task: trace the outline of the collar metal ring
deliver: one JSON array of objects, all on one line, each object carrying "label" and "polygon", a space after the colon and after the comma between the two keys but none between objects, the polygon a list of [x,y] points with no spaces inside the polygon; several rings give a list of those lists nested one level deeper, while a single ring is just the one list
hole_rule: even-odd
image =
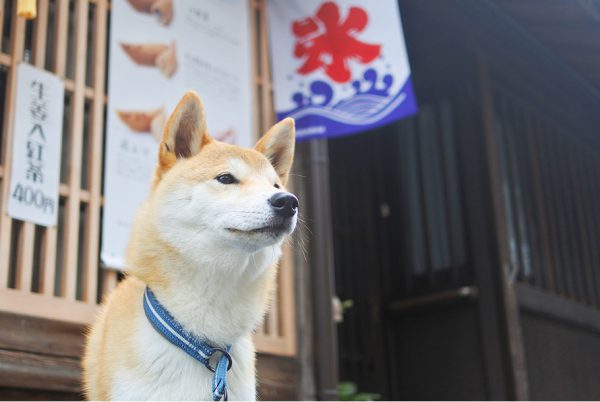
[{"label": "collar metal ring", "polygon": [[[219,352],[223,355],[219,358],[219,362],[223,356],[227,358],[228,362],[227,371],[231,370],[232,364],[232,358],[230,354],[224,349],[220,348],[213,348],[214,350],[213,355],[211,355],[211,358],[214,354],[214,353]],[[212,372],[216,372],[216,366],[214,367],[209,364],[207,365],[208,369]]]}]

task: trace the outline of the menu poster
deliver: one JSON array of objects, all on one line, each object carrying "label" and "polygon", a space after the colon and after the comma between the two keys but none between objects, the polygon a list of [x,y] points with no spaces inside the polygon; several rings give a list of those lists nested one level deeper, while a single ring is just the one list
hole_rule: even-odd
[{"label": "menu poster", "polygon": [[111,4],[112,12],[109,56],[107,130],[101,260],[106,267],[117,269],[125,268],[123,257],[136,211],[148,194],[164,123],[186,90],[195,90],[202,98],[206,112],[208,129],[212,136],[219,140],[245,146],[253,144],[251,63],[248,2],[243,0],[115,0]]}]

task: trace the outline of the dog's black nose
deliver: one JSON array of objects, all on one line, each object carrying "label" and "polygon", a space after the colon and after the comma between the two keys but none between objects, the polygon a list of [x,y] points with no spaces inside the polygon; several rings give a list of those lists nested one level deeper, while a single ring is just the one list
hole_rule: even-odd
[{"label": "dog's black nose", "polygon": [[273,195],[268,201],[277,215],[286,218],[292,217],[297,211],[299,206],[298,199],[293,195],[289,193],[284,192],[280,192]]}]

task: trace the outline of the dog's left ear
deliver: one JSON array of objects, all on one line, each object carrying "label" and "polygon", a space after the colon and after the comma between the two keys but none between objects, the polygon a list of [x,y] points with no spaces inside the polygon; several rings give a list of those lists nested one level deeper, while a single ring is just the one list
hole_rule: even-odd
[{"label": "dog's left ear", "polygon": [[163,170],[167,170],[171,168],[178,159],[189,158],[195,155],[200,151],[201,147],[211,141],[210,137],[207,133],[204,109],[201,101],[197,94],[192,91],[188,91],[182,98],[169,118],[164,128],[162,141],[160,145],[159,154],[159,167]]},{"label": "dog's left ear", "polygon": [[293,160],[295,145],[295,123],[293,118],[287,118],[275,124],[255,145],[255,150],[264,154],[274,167],[283,185],[286,184]]}]

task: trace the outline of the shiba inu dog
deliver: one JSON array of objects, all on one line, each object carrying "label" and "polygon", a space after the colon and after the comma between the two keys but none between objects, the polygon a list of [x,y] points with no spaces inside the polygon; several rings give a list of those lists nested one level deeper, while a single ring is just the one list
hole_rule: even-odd
[{"label": "shiba inu dog", "polygon": [[[83,362],[85,392],[89,400],[212,400],[227,396],[233,400],[255,400],[254,348],[250,336],[262,319],[275,284],[276,268],[284,239],[295,229],[298,212],[298,199],[284,189],[293,160],[295,139],[294,121],[288,118],[274,125],[251,150],[213,140],[206,131],[205,116],[201,101],[195,93],[189,91],[181,100],[165,125],[156,168],[149,197],[142,205],[135,219],[127,252],[127,276],[106,300],[99,316],[88,335]],[[216,351],[206,366],[192,356],[196,349],[184,350],[188,342],[180,337],[194,336]],[[226,375],[227,388],[215,386],[215,378],[227,371],[222,362],[232,363]],[[170,325],[162,334],[156,327],[171,322],[185,333],[175,335]]]}]

